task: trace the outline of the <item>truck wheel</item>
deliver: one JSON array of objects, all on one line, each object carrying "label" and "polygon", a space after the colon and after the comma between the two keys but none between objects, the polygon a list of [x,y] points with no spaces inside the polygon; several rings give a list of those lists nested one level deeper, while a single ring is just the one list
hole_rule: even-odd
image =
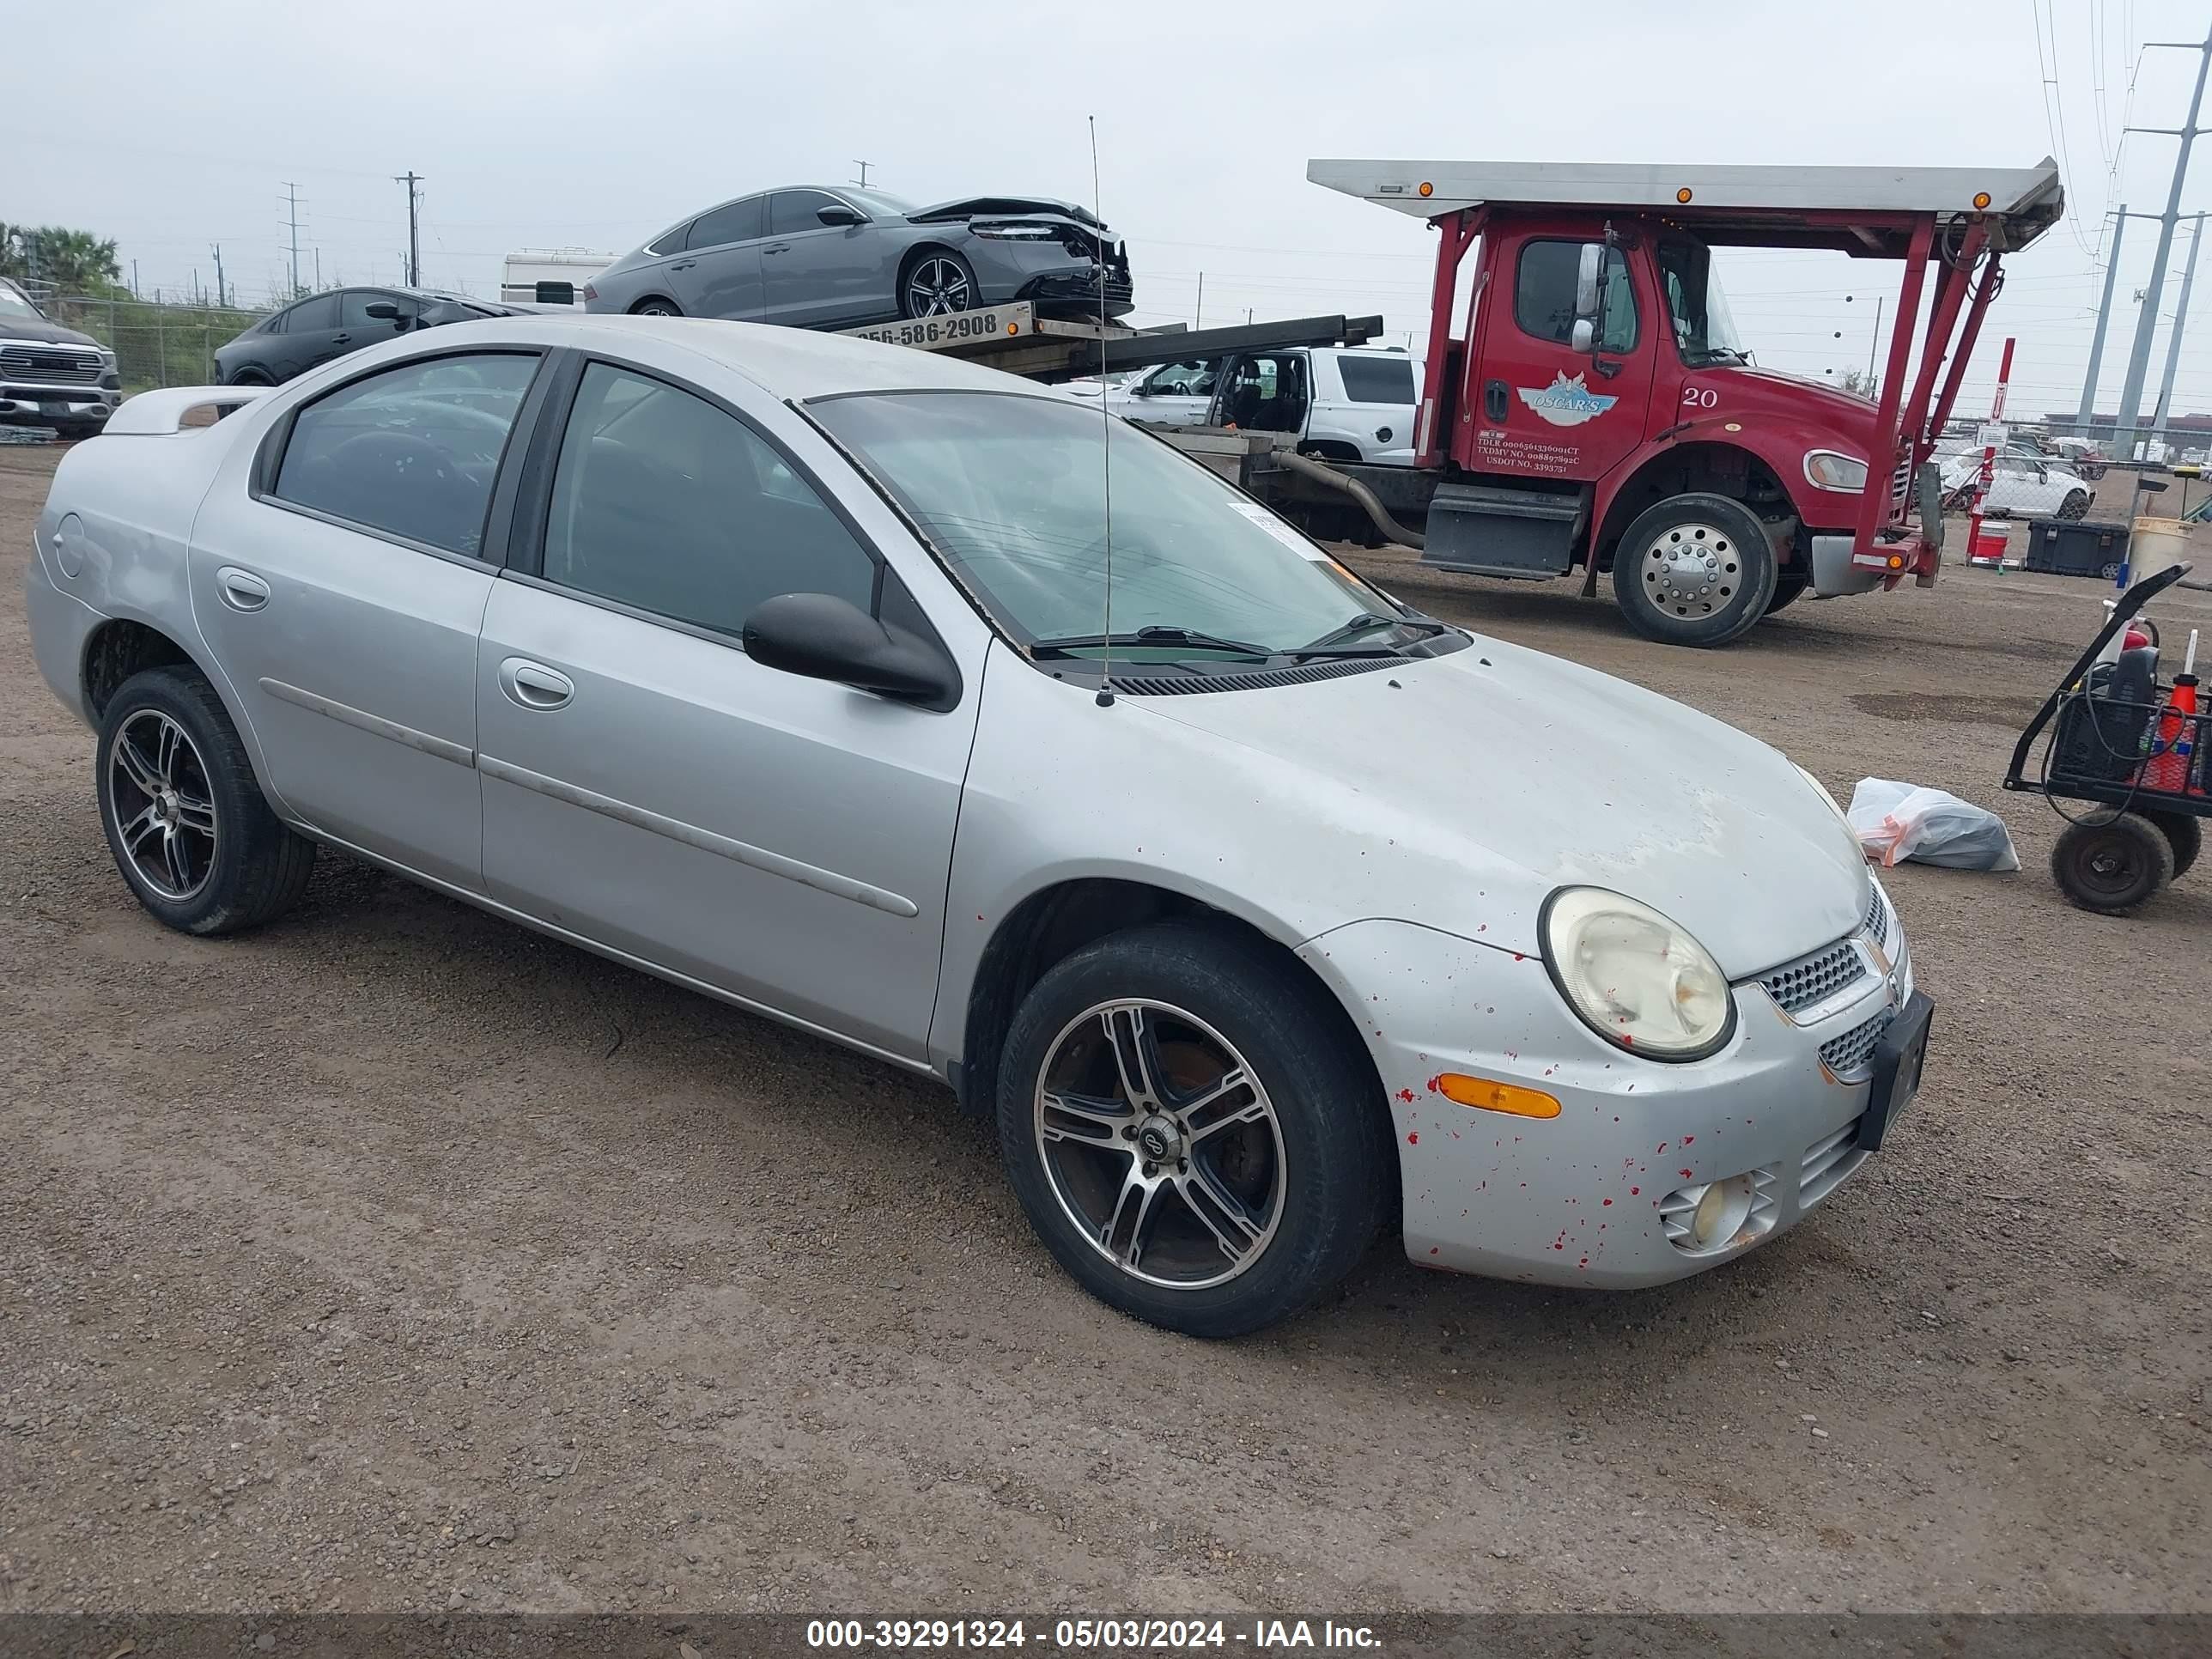
[{"label": "truck wheel", "polygon": [[2190,813],[2146,809],[2142,813],[2165,836],[2172,850],[2172,878],[2179,878],[2194,864],[2202,848],[2201,820]]},{"label": "truck wheel", "polygon": [[1224,928],[1175,921],[1109,935],[1082,948],[1048,970],[1022,1002],[1005,1042],[996,1108],[1011,1183],[1038,1236],[1064,1268],[1096,1297],[1135,1317],[1194,1337],[1240,1336],[1290,1316],[1342,1279],[1378,1236],[1389,1190],[1389,1121],[1371,1068],[1319,988],[1280,952]]},{"label": "truck wheel", "polygon": [[1614,598],[1634,630],[1658,642],[1705,647],[1727,644],[1745,632],[1767,613],[1779,574],[1773,551],[1760,521],[1737,501],[1711,493],[1689,493],[1667,499],[1646,511],[1630,526],[1615,549],[1613,574]]},{"label": "truck wheel", "polygon": [[2080,908],[2110,915],[2127,915],[2146,902],[2172,878],[2175,849],[2158,827],[2140,814],[2123,811],[2101,823],[2069,823],[2053,847],[2051,863],[2054,878],[2068,899]]}]

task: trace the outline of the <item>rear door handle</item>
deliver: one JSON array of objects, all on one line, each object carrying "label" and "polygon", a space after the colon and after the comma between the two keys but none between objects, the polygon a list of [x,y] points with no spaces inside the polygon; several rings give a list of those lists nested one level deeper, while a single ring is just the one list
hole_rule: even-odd
[{"label": "rear door handle", "polygon": [[782,243],[765,247],[763,251],[763,256],[780,253],[789,250],[791,245],[787,243]]},{"label": "rear door handle", "polygon": [[342,345],[350,342],[350,332],[339,332],[331,337],[332,343]]},{"label": "rear door handle", "polygon": [[234,610],[248,612],[260,610],[268,604],[271,590],[264,580],[246,570],[233,566],[224,566],[218,568],[216,578],[219,596],[224,604]]},{"label": "rear door handle", "polygon": [[679,271],[692,269],[697,262],[691,260],[685,260],[671,264],[668,268],[671,271]]},{"label": "rear door handle", "polygon": [[540,664],[514,656],[502,660],[498,677],[503,694],[518,707],[538,711],[555,710],[568,705],[574,695],[574,684],[568,678]]}]

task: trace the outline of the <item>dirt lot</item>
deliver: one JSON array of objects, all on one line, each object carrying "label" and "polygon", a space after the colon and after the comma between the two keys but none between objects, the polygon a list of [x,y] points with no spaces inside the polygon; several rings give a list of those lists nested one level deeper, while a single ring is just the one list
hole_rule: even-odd
[{"label": "dirt lot", "polygon": [[[2043,869],[2057,820],[1996,787],[2013,734],[2094,623],[2098,584],[1956,569],[1935,591],[1796,608],[1724,654],[1649,647],[1565,584],[1512,587],[1366,561],[1409,599],[1680,696],[1784,745],[1843,795],[1867,772],[1952,787],[2004,812],[2027,867],[2010,878],[1904,867],[1890,879],[1939,1019],[1925,1092],[1885,1152],[1807,1225],[1730,1268],[1657,1292],[1574,1295],[1429,1274],[1378,1250],[1333,1304],[1261,1340],[1206,1346],[1125,1322],[1080,1295],[1028,1235],[986,1133],[931,1086],[329,857],[297,914],[255,937],[202,944],[164,933],[127,896],[94,821],[88,738],[49,696],[29,662],[16,581],[52,453],[0,453],[0,1607],[607,1608],[915,1612],[1361,1609],[2212,1609],[2212,1416],[2205,1403],[2212,1160],[2197,974],[2212,937],[2212,878],[2187,880],[2133,921],[2094,920],[2064,908]],[[2212,627],[2212,599],[2185,595],[2166,615]]]}]

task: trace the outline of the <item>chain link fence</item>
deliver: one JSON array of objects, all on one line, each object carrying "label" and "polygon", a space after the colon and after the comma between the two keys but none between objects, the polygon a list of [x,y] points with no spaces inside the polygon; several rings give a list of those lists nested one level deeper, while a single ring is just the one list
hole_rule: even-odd
[{"label": "chain link fence", "polygon": [[213,352],[265,314],[266,311],[214,305],[210,301],[194,304],[106,296],[57,294],[39,296],[40,307],[52,321],[88,334],[116,353],[125,394],[160,387],[213,384],[217,380]]}]

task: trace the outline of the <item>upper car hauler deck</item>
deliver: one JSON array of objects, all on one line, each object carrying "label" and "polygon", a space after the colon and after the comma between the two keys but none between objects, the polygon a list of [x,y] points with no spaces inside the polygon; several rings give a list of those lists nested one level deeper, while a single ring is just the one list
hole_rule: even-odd
[{"label": "upper car hauler deck", "polygon": [[[1582,567],[1586,593],[1608,565],[1627,620],[1651,638],[1696,646],[1723,644],[1804,592],[1824,597],[1936,580],[1942,529],[1929,454],[1950,414],[1988,306],[2001,284],[2000,260],[2046,231],[2063,210],[2057,167],[2049,160],[2031,169],[1585,166],[1396,161],[1313,161],[1311,181],[1429,221],[1440,233],[1414,467],[1333,465],[1262,447],[1244,465],[1246,483],[1279,507],[1336,534],[1373,522],[1443,568],[1545,578]],[[1711,272],[1711,248],[1728,246],[1820,249],[1905,262],[1878,404],[1751,365]],[[1270,422],[1278,386],[1230,364],[1220,375],[1209,424],[1243,429]],[[1480,243],[1464,326],[1452,332],[1462,265]],[[1915,358],[1924,294],[1928,325]]]}]

